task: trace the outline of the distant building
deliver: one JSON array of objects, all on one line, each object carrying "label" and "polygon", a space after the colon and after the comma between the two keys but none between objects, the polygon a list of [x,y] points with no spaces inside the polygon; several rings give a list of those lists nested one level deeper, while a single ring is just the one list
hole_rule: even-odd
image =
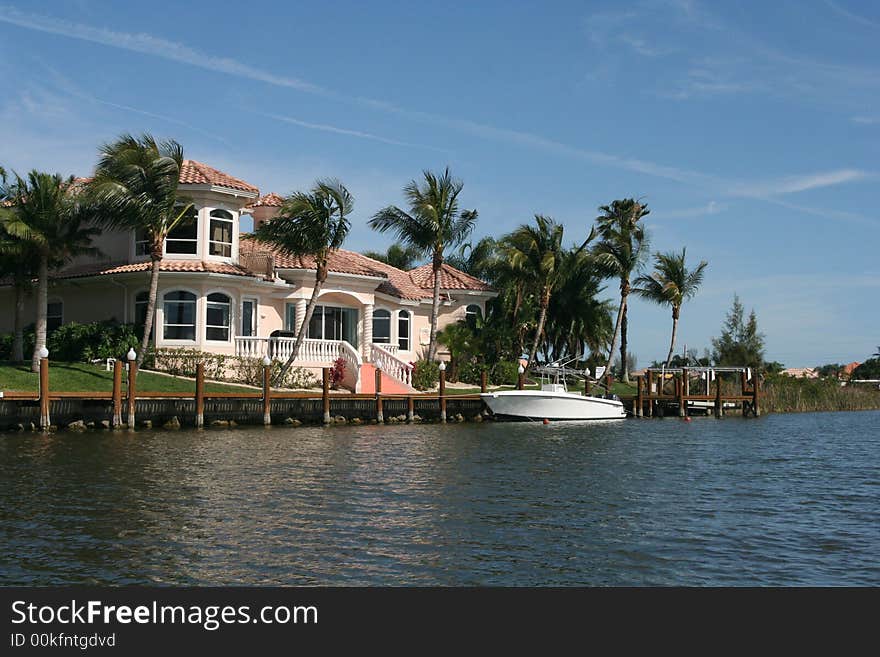
[{"label": "distant building", "polygon": [[841,368],[840,374],[840,378],[849,379],[855,369],[862,364],[858,362],[851,362]]},{"label": "distant building", "polygon": [[781,374],[797,378],[810,378],[808,379],[818,378],[818,374],[814,368],[789,368],[782,370]]}]

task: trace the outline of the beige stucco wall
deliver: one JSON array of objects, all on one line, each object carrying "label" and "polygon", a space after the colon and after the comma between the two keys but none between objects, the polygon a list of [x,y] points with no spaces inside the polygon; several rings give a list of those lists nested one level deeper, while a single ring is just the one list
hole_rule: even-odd
[{"label": "beige stucco wall", "polygon": [[[288,303],[297,306],[297,328],[301,321],[312,290],[309,286],[278,282],[270,283],[248,278],[210,274],[186,274],[163,272],[160,277],[157,311],[157,326],[161,328],[155,332],[155,342],[158,348],[193,348],[218,353],[235,354],[235,336],[240,333],[242,300],[248,298],[257,300],[257,336],[266,337],[276,330],[285,328],[285,308]],[[375,294],[376,282],[353,280],[351,289],[345,289],[341,280],[334,280],[319,296],[319,304],[356,308],[359,315],[358,341],[362,357],[369,359],[372,326],[364,322],[375,310],[384,309],[391,313],[391,344],[399,344],[399,315],[403,310],[411,313],[410,350],[397,352],[404,361],[414,361],[424,356],[429,342],[431,306],[430,300],[413,303]],[[135,316],[135,298],[138,292],[147,291],[149,286],[149,272],[135,274],[71,279],[54,283],[50,287],[49,300],[64,302],[63,321],[87,322],[114,319],[120,322],[132,322]],[[166,340],[161,329],[164,323],[163,294],[173,290],[185,290],[196,294],[196,339],[192,341]],[[205,338],[206,296],[214,292],[224,293],[231,298],[231,336],[229,341],[210,341]],[[486,295],[459,295],[450,303],[441,303],[438,324],[439,329],[464,318],[466,306],[476,304],[485,312]],[[0,287],[0,306],[8,311],[0,313],[0,331],[9,332],[13,329],[12,289]],[[25,305],[26,324],[33,322],[35,315],[35,300],[32,294]],[[438,356],[443,358],[447,355],[441,345]]]}]

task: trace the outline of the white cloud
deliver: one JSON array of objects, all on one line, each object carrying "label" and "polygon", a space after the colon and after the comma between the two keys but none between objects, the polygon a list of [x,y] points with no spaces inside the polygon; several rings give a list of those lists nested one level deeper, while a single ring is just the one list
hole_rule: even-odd
[{"label": "white cloud", "polygon": [[268,118],[313,130],[321,131],[364,139],[376,141],[386,144],[407,147],[422,148],[446,153],[446,150],[426,145],[394,140],[370,133],[339,127],[327,124],[323,124],[307,122],[293,117],[259,112],[257,113]]}]

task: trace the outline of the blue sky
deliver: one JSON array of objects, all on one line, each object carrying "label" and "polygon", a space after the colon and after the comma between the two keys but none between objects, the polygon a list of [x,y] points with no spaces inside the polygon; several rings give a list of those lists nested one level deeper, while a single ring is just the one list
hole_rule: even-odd
[{"label": "blue sky", "polygon": [[[449,166],[465,183],[463,203],[480,211],[478,234],[501,235],[540,211],[564,222],[570,242],[585,237],[599,205],[628,196],[642,197],[653,210],[647,219],[654,250],[688,248],[690,258],[710,261],[702,293],[683,309],[679,341],[702,350],[717,333],[736,291],[767,336],[767,356],[793,366],[865,359],[880,343],[880,212],[877,208],[880,132],[880,5],[855,0],[719,3],[678,0],[627,2],[372,2],[126,3],[95,0],[0,2],[0,78],[6,91],[0,99],[0,164],[21,171],[37,168],[83,175],[92,170],[97,145],[123,132],[147,131],[182,142],[187,155],[282,195],[308,186],[316,177],[337,176],[351,189],[357,201],[349,247],[373,250],[389,242],[365,226],[372,213],[388,203],[402,203],[400,188],[423,169]],[[669,311],[634,300],[630,309],[630,342],[641,366],[666,354],[670,324]]]}]

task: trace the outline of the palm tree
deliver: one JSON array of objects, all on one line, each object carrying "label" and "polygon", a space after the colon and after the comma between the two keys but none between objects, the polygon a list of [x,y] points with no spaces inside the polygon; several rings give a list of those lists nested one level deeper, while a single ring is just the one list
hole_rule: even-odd
[{"label": "palm tree", "polygon": [[85,224],[91,214],[72,178],[64,178],[60,175],[31,171],[25,180],[14,173],[14,180],[8,185],[4,183],[0,197],[5,198],[10,205],[3,219],[4,230],[11,236],[21,241],[17,244],[5,244],[5,253],[20,253],[24,250],[30,250],[36,258],[38,284],[35,346],[32,358],[32,370],[39,371],[39,350],[46,345],[49,271],[69,262],[76,255],[97,255],[99,250],[91,246],[91,238],[101,230]]},{"label": "palm tree", "polygon": [[132,229],[143,235],[148,245],[151,262],[151,275],[143,337],[137,359],[138,367],[142,364],[149,345],[154,323],[160,270],[166,237],[190,212],[192,205],[184,203],[178,195],[178,185],[184,157],[182,147],[175,141],[157,142],[149,133],[138,137],[124,135],[112,143],[103,145],[100,150],[100,158],[93,179],[89,185],[89,192],[95,201],[101,222],[110,227]]},{"label": "palm tree", "polygon": [[613,329],[610,300],[599,300],[602,278],[589,254],[584,252],[580,253],[571,250],[566,255],[563,265],[563,274],[549,306],[546,333],[554,358],[591,356],[598,353],[602,347],[608,343]]},{"label": "palm tree", "polygon": [[669,350],[666,361],[666,367],[670,366],[674,349],[681,306],[687,300],[694,296],[702,283],[705,269],[709,263],[702,261],[692,272],[686,268],[686,247],[680,253],[672,252],[655,254],[655,271],[650,275],[642,275],[636,278],[634,291],[642,297],[658,304],[671,306],[673,323]]},{"label": "palm tree", "polygon": [[[564,227],[549,217],[538,214],[535,217],[535,225],[524,224],[514,231],[504,251],[504,255],[510,262],[512,267],[520,272],[522,277],[531,284],[538,297],[540,310],[534,340],[528,356],[527,367],[532,364],[544,331],[548,310],[552,296],[564,272],[563,264],[566,257],[566,248],[562,245],[564,231]],[[587,239],[574,253],[579,255],[595,235],[594,230]]]},{"label": "palm tree", "polygon": [[623,381],[629,383],[627,352],[627,299],[631,290],[630,277],[640,268],[648,250],[648,237],[640,220],[650,212],[646,205],[634,199],[614,200],[611,204],[598,208],[603,214],[596,218],[600,240],[594,247],[594,254],[596,261],[605,271],[606,276],[618,278],[620,282],[620,303],[605,370],[605,377],[610,374],[617,337],[621,338],[620,351]]},{"label": "palm tree", "polygon": [[423,186],[413,179],[403,190],[410,207],[409,213],[395,206],[389,206],[377,212],[368,224],[380,232],[392,231],[404,244],[417,248],[421,254],[432,258],[433,280],[433,301],[430,326],[430,337],[427,358],[433,360],[436,353],[436,338],[440,299],[441,273],[446,248],[452,249],[465,241],[473,230],[478,214],[476,210],[459,210],[458,198],[463,186],[462,182],[453,178],[447,167],[443,174],[438,176],[427,170],[423,172],[424,182]]},{"label": "palm tree", "polygon": [[347,217],[353,209],[353,199],[347,189],[337,180],[318,180],[309,193],[295,192],[286,198],[277,216],[259,227],[253,234],[256,239],[270,245],[281,252],[295,257],[312,256],[315,261],[315,283],[290,356],[276,377],[277,382],[282,381],[297,357],[323,285],[328,275],[328,263],[330,255],[342,246],[350,228],[350,223]]},{"label": "palm tree", "polygon": [[[14,295],[13,310],[13,338],[11,356],[12,362],[22,362],[24,358],[24,300],[32,284],[32,280],[37,271],[35,254],[26,241],[18,239],[6,232],[4,219],[10,219],[13,215],[11,200],[0,195],[0,278],[9,278],[12,282]],[[5,185],[7,179],[6,170],[0,167],[0,193],[8,189]]]},{"label": "palm tree", "polygon": [[405,247],[395,244],[391,244],[385,253],[370,251],[364,252],[364,255],[368,257],[390,265],[394,267],[405,271],[413,268],[419,260],[422,254],[420,249],[410,245]]},{"label": "palm tree", "polygon": [[475,243],[469,242],[462,244],[456,253],[446,259],[449,264],[457,269],[483,280],[490,278],[497,267],[498,251],[498,243],[492,236],[485,236]]}]

